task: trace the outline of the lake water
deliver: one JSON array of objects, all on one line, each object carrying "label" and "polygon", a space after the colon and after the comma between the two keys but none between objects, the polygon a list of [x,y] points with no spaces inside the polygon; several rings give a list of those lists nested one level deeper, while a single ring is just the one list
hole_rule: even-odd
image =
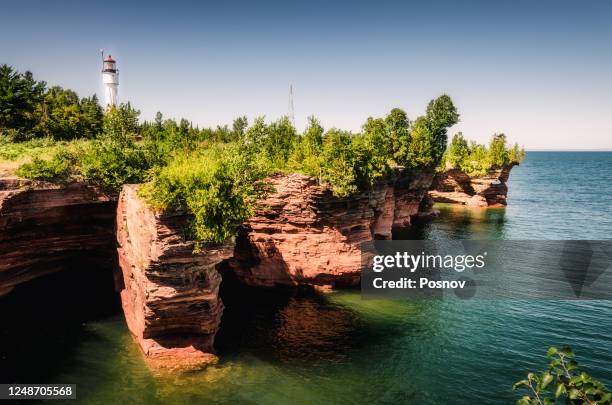
[{"label": "lake water", "polygon": [[[362,300],[358,292],[340,292],[318,297],[247,291],[225,297],[228,307],[216,343],[222,362],[202,372],[174,376],[152,375],[126,329],[116,297],[105,293],[113,284],[107,272],[87,274],[75,271],[40,279],[0,300],[0,381],[77,383],[78,403],[180,404],[184,403],[247,404],[325,404],[398,403],[437,404],[513,403],[520,395],[510,387],[530,370],[543,370],[546,366],[545,352],[549,345],[570,345],[586,370],[612,388],[612,301],[518,301],[488,300],[404,302],[400,301]],[[612,239],[612,153],[574,153],[530,152],[522,165],[512,170],[507,209],[472,210],[454,206],[438,206],[442,214],[431,223],[398,237],[440,239]],[[109,287],[93,293],[87,288],[95,282]]]}]

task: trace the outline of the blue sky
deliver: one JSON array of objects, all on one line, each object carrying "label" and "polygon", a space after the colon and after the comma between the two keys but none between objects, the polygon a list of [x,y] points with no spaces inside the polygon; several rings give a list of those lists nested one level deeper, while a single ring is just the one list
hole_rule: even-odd
[{"label": "blue sky", "polygon": [[80,2],[58,1],[0,2],[0,61],[21,70],[30,69],[39,79],[73,89],[83,95],[101,92],[99,49],[104,48],[117,59],[120,72],[119,100],[129,101],[142,111],[142,117],[150,120],[159,109],[167,117],[185,117],[195,124],[207,126],[228,123],[237,115],[277,117],[287,113],[289,85],[293,83],[296,124],[302,129],[311,113],[319,117],[324,126],[358,130],[368,116],[382,116],[395,106],[404,108],[412,118],[422,114],[428,101],[443,92],[452,96],[461,114],[461,122],[452,129],[482,143],[494,132],[503,132],[529,149],[612,149],[612,2],[602,1],[462,1],[412,2],[368,1],[335,2],[318,0],[305,2],[112,2]]}]

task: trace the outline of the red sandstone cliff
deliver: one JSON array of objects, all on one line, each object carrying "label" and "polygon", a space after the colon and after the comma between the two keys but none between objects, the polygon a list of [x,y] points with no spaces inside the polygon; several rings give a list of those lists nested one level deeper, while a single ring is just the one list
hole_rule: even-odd
[{"label": "red sandstone cliff", "polygon": [[120,195],[117,213],[117,234],[119,262],[123,277],[124,287],[121,292],[121,300],[128,326],[150,363],[155,367],[186,369],[198,368],[216,361],[213,351],[214,336],[219,327],[223,306],[218,294],[221,277],[215,267],[233,254],[233,244],[212,245],[204,244],[200,253],[193,254],[194,244],[181,237],[187,216],[180,213],[158,214],[151,209],[137,196],[137,185],[125,185]]},{"label": "red sandstone cliff", "polygon": [[113,243],[115,203],[114,197],[82,184],[59,185],[10,177],[0,178],[0,295],[7,293],[17,285],[43,275],[64,269],[68,266],[77,266],[86,270],[88,266],[106,263],[110,268],[115,248]]},{"label": "red sandstone cliff", "polygon": [[219,327],[223,306],[219,295],[220,275],[217,270],[222,265],[234,271],[240,281],[251,286],[266,286],[307,284],[322,285],[352,285],[358,282],[361,262],[360,243],[376,239],[391,239],[392,228],[408,226],[426,205],[423,201],[434,176],[430,171],[399,172],[390,182],[378,184],[372,191],[347,198],[334,198],[329,188],[317,185],[314,179],[298,174],[270,176],[274,190],[261,202],[261,208],[241,229],[235,249],[233,244],[205,244],[199,253],[193,254],[194,244],[180,236],[188,216],[179,212],[160,214],[151,209],[138,197],[136,185],[124,185],[117,207],[116,199],[82,184],[61,185],[10,178],[0,179],[0,295],[9,291],[16,285],[38,276],[62,269],[68,264],[107,263],[110,270],[119,257],[121,300],[128,327],[150,363],[155,367],[178,369],[198,368],[216,361],[213,351],[214,337]]},{"label": "red sandstone cliff", "polygon": [[507,182],[512,168],[514,164],[495,169],[491,169],[485,176],[471,177],[459,169],[450,169],[440,173],[436,174],[429,195],[436,202],[455,203],[479,207],[504,206],[507,204],[506,199],[508,191]]},{"label": "red sandstone cliff", "polygon": [[267,286],[309,284],[354,284],[358,282],[361,260],[359,244],[377,238],[390,239],[393,226],[409,226],[412,217],[418,214],[421,202],[433,179],[433,173],[422,171],[400,174],[388,184],[381,184],[370,192],[347,198],[334,198],[329,188],[318,186],[313,178],[297,174],[270,176],[269,181],[275,190],[260,202],[261,209],[241,228],[235,249],[231,244],[205,245],[199,253],[193,254],[194,245],[180,236],[188,216],[181,213],[157,214],[138,197],[136,185],[125,185],[119,197],[117,213],[117,234],[119,258],[124,284],[120,295],[128,326],[150,363],[157,366],[181,369],[199,367],[216,361],[213,351],[214,336],[219,327],[223,306],[218,294],[221,277],[217,270],[222,266],[228,271],[234,271],[239,281],[252,286]]},{"label": "red sandstone cliff", "polygon": [[253,286],[272,287],[280,285],[312,284],[317,285],[358,285],[361,265],[360,243],[377,239],[391,239],[392,228],[409,226],[413,217],[419,214],[419,209],[433,178],[433,173],[426,171],[413,171],[399,174],[394,180],[378,185],[373,191],[346,198],[335,198],[328,187],[318,186],[313,178],[299,174],[279,175],[269,177],[274,190],[261,204],[261,208],[243,227],[237,239],[234,257],[228,265],[242,283]]}]

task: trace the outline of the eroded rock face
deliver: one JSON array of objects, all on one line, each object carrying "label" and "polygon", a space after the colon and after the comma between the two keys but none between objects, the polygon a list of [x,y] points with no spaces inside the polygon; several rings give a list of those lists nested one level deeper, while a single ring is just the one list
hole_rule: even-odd
[{"label": "eroded rock face", "polygon": [[491,169],[485,176],[475,177],[471,177],[459,169],[450,169],[436,175],[429,194],[432,199],[436,202],[440,202],[461,204],[478,207],[486,207],[505,206],[508,191],[507,182],[512,168],[514,164],[495,169]]},{"label": "eroded rock face", "polygon": [[229,267],[243,284],[260,287],[289,286],[301,284],[345,286],[358,284],[361,265],[360,243],[377,239],[391,239],[392,228],[409,226],[412,218],[419,214],[422,201],[433,179],[432,171],[399,172],[394,180],[379,185],[373,191],[346,198],[335,198],[329,188],[318,186],[313,178],[298,174],[278,175],[268,178],[275,190],[261,202],[261,208],[243,227],[237,239],[234,257],[229,263]]},{"label": "eroded rock face", "polygon": [[114,222],[116,202],[115,196],[106,194],[94,188],[81,184],[59,185],[10,177],[0,178],[0,295],[6,294],[18,285],[40,276],[61,270],[71,266],[77,266],[85,272],[89,266],[112,266],[116,260],[114,238]]},{"label": "eroded rock face", "polygon": [[128,326],[150,363],[155,367],[186,369],[198,368],[217,361],[213,351],[214,337],[219,327],[223,306],[218,293],[221,277],[216,268],[219,263],[233,255],[233,244],[203,244],[200,253],[194,254],[194,244],[181,236],[188,216],[180,212],[168,213],[161,215],[152,210],[138,197],[136,185],[125,185],[120,193],[117,214],[117,235],[119,260],[124,286],[121,292],[121,300]]},{"label": "eroded rock face", "polygon": [[242,228],[236,244],[204,244],[199,253],[193,254],[194,244],[182,238],[184,226],[189,217],[181,212],[158,214],[138,197],[136,185],[125,185],[118,199],[82,184],[56,185],[12,178],[0,180],[0,295],[9,291],[16,285],[38,276],[65,268],[67,263],[107,263],[109,269],[119,267],[116,279],[128,328],[153,367],[175,370],[195,369],[216,362],[213,346],[224,306],[219,297],[220,267],[233,271],[239,280],[247,285],[268,287],[307,284],[323,286],[355,285],[358,281],[361,262],[360,243],[377,239],[391,239],[393,228],[407,226],[427,208],[425,196],[433,178],[432,171],[397,172],[393,180],[380,184],[370,192],[346,198],[335,198],[327,187],[317,186],[315,179],[297,174],[272,176],[268,178],[276,190],[261,202],[261,208]]}]

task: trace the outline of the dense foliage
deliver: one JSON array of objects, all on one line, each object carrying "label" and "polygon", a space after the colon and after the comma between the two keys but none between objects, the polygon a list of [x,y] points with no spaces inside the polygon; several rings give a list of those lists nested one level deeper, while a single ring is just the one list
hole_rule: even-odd
[{"label": "dense foliage", "polygon": [[143,185],[140,191],[141,196],[156,208],[164,210],[179,208],[184,208],[193,214],[194,218],[188,230],[189,237],[197,240],[220,242],[232,237],[236,224],[247,219],[253,214],[252,210],[257,199],[265,190],[265,184],[261,181],[265,175],[265,171],[254,156],[245,152],[244,148],[235,143],[217,143],[208,148],[201,149],[185,154],[179,154],[166,166],[156,169],[151,181]]},{"label": "dense foliage", "polygon": [[546,405],[560,403],[575,405],[583,405],[590,404],[607,405],[612,404],[612,393],[599,381],[593,378],[585,372],[580,370],[578,364],[574,359],[574,352],[569,348],[558,349],[551,346],[546,353],[549,360],[549,366],[548,370],[540,374],[529,372],[526,379],[521,380],[514,384],[513,389],[526,389],[528,393],[517,401],[517,405]]},{"label": "dense foliage", "polygon": [[442,167],[443,169],[452,168],[458,168],[470,175],[485,175],[489,169],[502,167],[509,164],[518,164],[524,159],[525,151],[516,143],[510,147],[507,146],[506,136],[503,134],[494,134],[492,137],[488,147],[472,142],[468,144],[467,140],[463,137],[462,133],[457,133],[452,139],[450,144],[444,156]]},{"label": "dense foliage", "polygon": [[57,145],[54,152],[50,158],[45,159],[35,155],[30,162],[25,163],[19,167],[16,174],[27,178],[59,182],[74,180],[83,181],[110,191],[118,191],[123,184],[130,183],[139,183],[145,181],[147,177],[147,172],[152,166],[145,149],[135,142],[132,131],[137,127],[138,112],[134,110],[128,105],[123,105],[118,108],[110,109],[104,116],[103,124],[104,130],[97,138],[89,141],[82,139]]},{"label": "dense foliage", "polygon": [[31,72],[19,73],[6,65],[0,65],[0,135],[15,141],[21,141],[35,138],[48,137],[59,139],[93,138],[100,132],[103,112],[95,95],[80,99],[75,92],[55,86],[48,89],[45,82],[34,80]]},{"label": "dense foliage", "polygon": [[[199,129],[186,120],[164,119],[160,112],[152,122],[139,122],[139,112],[126,103],[102,112],[95,96],[81,99],[74,92],[56,87],[47,88],[46,83],[35,81],[30,73],[21,74],[4,65],[0,69],[0,158],[25,160],[16,172],[23,177],[61,182],[83,181],[110,191],[118,191],[125,183],[145,183],[140,193],[152,206],[164,210],[177,208],[186,209],[195,216],[189,234],[199,240],[223,240],[232,235],[235,226],[250,216],[255,202],[264,190],[262,179],[273,172],[299,172],[317,178],[320,184],[328,185],[337,197],[346,197],[358,192],[366,192],[399,167],[432,169],[440,164],[446,148],[448,128],[458,122],[459,115],[449,96],[443,95],[429,102],[425,114],[411,121],[405,111],[394,107],[386,117],[367,119],[358,134],[333,128],[326,131],[315,117],[309,117],[308,127],[300,134],[286,116],[270,123],[260,116],[250,126],[246,117],[237,117],[231,125]],[[496,164],[511,158],[503,137],[503,157],[497,160],[497,143],[481,152]],[[445,157],[463,165],[467,157],[479,153],[466,146],[468,152],[451,150]],[[19,143],[13,142],[26,139],[30,141]],[[25,158],[28,149],[32,152]]]}]

